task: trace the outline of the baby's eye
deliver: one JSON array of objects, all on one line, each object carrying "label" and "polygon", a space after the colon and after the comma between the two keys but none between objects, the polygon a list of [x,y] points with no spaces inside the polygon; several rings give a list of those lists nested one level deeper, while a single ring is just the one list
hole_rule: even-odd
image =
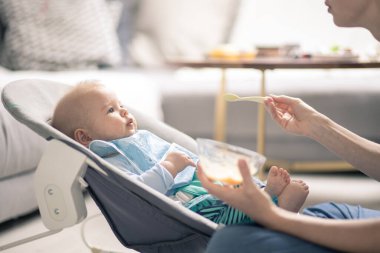
[{"label": "baby's eye", "polygon": [[108,109],[107,113],[113,113],[114,111],[114,107],[113,109],[112,107]]}]

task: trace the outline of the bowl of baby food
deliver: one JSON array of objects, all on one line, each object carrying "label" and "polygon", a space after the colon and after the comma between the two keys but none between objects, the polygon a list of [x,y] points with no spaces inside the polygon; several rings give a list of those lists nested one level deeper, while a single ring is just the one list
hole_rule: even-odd
[{"label": "bowl of baby food", "polygon": [[202,168],[205,174],[209,179],[227,184],[234,185],[242,183],[242,178],[238,166],[238,160],[243,159],[247,161],[251,175],[257,174],[264,164],[266,159],[263,155],[248,149],[209,139],[197,138],[197,150]]}]

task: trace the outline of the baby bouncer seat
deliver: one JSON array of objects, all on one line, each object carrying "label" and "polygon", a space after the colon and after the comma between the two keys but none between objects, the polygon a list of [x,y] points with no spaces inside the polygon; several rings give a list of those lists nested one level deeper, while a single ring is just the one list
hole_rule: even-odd
[{"label": "baby bouncer seat", "polygon": [[[42,220],[46,227],[50,230],[58,230],[75,225],[83,220],[86,216],[86,209],[83,188],[85,186],[104,216],[115,235],[124,246],[142,252],[203,252],[209,239],[219,225],[191,211],[158,192],[138,181],[131,178],[109,163],[51,126],[50,122],[55,105],[71,86],[65,84],[46,80],[28,79],[13,82],[5,86],[2,93],[2,100],[5,107],[16,119],[30,128],[48,141],[47,147],[35,173],[35,191]],[[135,109],[129,108],[139,123],[140,128],[149,130],[167,141],[177,143],[194,152],[196,147],[194,139],[162,122],[152,119]]]}]

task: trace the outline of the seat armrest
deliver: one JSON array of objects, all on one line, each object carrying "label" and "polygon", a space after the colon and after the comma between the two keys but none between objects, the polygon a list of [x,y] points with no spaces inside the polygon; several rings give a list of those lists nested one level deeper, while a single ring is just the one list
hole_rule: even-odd
[{"label": "seat armrest", "polygon": [[86,161],[87,157],[82,153],[69,146],[63,142],[53,138],[48,144],[40,161],[35,174],[34,183],[38,205],[43,222],[46,227],[51,230],[61,229],[75,225],[84,219],[87,214],[84,197],[80,181],[86,171],[87,165]]}]

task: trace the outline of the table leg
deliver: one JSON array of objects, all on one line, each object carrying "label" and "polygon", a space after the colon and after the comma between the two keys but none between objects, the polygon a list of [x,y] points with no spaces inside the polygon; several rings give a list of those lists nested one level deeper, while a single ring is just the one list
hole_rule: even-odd
[{"label": "table leg", "polygon": [[226,132],[226,123],[227,105],[225,100],[224,99],[225,92],[226,86],[226,69],[222,68],[224,69],[221,69],[221,80],[219,90],[216,98],[215,105],[215,113],[214,134],[214,139],[218,141],[225,141],[226,137],[225,138]]},{"label": "table leg", "polygon": [[[265,116],[265,108],[264,104],[260,103],[258,106],[258,117],[257,142],[257,152],[261,154],[265,155],[265,125],[266,121]],[[260,96],[266,96],[266,81],[265,70],[260,70],[261,72],[261,79]],[[263,169],[259,171],[258,176],[261,180],[265,178],[264,171],[264,167]]]}]

